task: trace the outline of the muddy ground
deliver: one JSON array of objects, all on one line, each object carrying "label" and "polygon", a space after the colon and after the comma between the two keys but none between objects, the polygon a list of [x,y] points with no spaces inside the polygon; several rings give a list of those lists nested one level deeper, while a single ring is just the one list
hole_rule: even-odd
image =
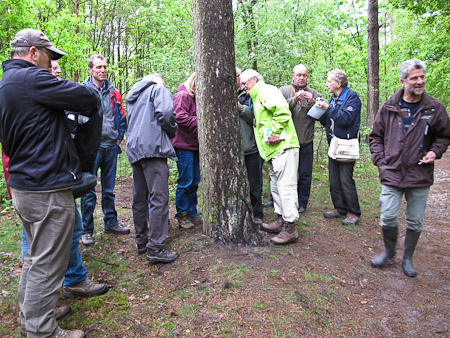
[{"label": "muddy ground", "polygon": [[[326,220],[319,216],[325,208],[312,201],[299,225],[301,236],[298,242],[281,249],[270,245],[256,248],[221,245],[202,235],[200,226],[188,231],[179,229],[171,211],[170,237],[167,242],[168,247],[178,250],[181,255],[175,263],[167,265],[149,265],[143,256],[137,255],[133,236],[112,236],[101,233],[101,214],[97,210],[96,245],[88,248],[82,246],[82,254],[91,278],[108,284],[110,290],[105,296],[84,300],[59,300],[60,304],[70,304],[75,313],[60,322],[61,327],[83,329],[91,337],[450,337],[450,260],[449,249],[450,237],[449,222],[450,156],[448,152],[436,165],[435,183],[430,193],[424,229],[413,260],[419,275],[411,279],[402,274],[401,261],[405,228],[404,215],[400,217],[400,237],[397,256],[383,269],[372,269],[368,261],[383,248],[377,216],[363,218],[357,227],[344,228],[337,220]],[[116,193],[121,224],[132,226],[131,207],[131,179],[122,179]],[[2,309],[1,325],[6,338],[18,334],[17,307],[12,303]],[[266,213],[268,219],[274,215],[270,207]]]}]

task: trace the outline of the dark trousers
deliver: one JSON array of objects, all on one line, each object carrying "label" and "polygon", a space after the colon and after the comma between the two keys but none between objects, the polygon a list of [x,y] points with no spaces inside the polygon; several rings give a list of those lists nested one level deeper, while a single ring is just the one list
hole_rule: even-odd
[{"label": "dark trousers", "polygon": [[343,163],[329,158],[329,171],[330,193],[333,204],[339,213],[344,215],[350,212],[359,217],[361,213],[355,182],[353,178],[353,171],[355,162]]},{"label": "dark trousers", "polygon": [[251,202],[252,206],[253,216],[257,218],[263,219],[263,210],[261,197],[262,193],[262,189],[261,180],[262,174],[260,164],[260,157],[258,152],[250,155],[245,155],[245,163],[247,170],[248,177],[250,188],[250,194]]},{"label": "dark trousers", "polygon": [[[132,207],[135,230],[135,240],[138,245],[145,244],[151,249],[162,249],[164,246],[164,241],[167,237],[168,233],[169,209],[168,201],[169,197],[168,181],[169,175],[169,170],[166,158],[146,158],[132,164],[133,176],[133,200]],[[152,204],[149,212],[149,202]],[[148,211],[151,216],[147,219]]]},{"label": "dark trousers", "polygon": [[313,142],[305,145],[301,145],[299,151],[298,182],[297,186],[299,207],[304,207],[306,210],[310,195],[312,177],[313,161]]}]

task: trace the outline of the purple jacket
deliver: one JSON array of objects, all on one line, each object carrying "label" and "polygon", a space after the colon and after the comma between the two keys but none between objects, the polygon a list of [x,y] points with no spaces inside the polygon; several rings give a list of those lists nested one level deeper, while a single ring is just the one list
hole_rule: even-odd
[{"label": "purple jacket", "polygon": [[371,156],[372,162],[378,167],[381,184],[402,188],[414,188],[427,187],[433,185],[433,178],[434,164],[418,164],[421,158],[429,151],[435,151],[437,159],[441,158],[450,143],[450,121],[443,104],[426,93],[422,97],[422,101],[418,110],[414,115],[411,125],[406,133],[399,103],[403,95],[403,88],[385,102],[377,114],[371,134],[369,135]]},{"label": "purple jacket", "polygon": [[189,150],[199,150],[196,108],[195,97],[190,96],[183,83],[177,89],[176,93],[173,98],[174,110],[176,114],[176,122],[178,126],[175,137],[172,141],[173,147]]}]

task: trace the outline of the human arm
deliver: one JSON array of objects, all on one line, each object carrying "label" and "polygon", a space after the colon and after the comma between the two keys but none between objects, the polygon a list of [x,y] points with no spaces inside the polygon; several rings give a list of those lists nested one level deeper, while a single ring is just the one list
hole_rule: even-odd
[{"label": "human arm", "polygon": [[173,100],[173,104],[174,110],[176,114],[176,123],[180,126],[187,128],[193,131],[197,131],[197,120],[195,103],[195,99],[190,96],[187,92],[179,92],[174,95]]},{"label": "human arm", "polygon": [[153,102],[154,107],[155,111],[155,116],[158,122],[161,127],[167,134],[170,138],[174,137],[176,132],[177,126],[175,113],[173,107],[173,99],[172,95],[169,90],[165,87],[161,85],[155,85],[153,95],[154,95]]},{"label": "human arm", "polygon": [[355,92],[348,93],[348,97],[345,101],[333,115],[332,118],[339,127],[344,128],[348,128],[361,113],[361,102],[358,96]]},{"label": "human arm", "polygon": [[378,112],[375,119],[371,133],[369,135],[369,146],[371,154],[371,160],[374,165],[379,166],[384,160],[385,156],[384,135],[385,131],[384,110],[385,105],[383,105]]}]

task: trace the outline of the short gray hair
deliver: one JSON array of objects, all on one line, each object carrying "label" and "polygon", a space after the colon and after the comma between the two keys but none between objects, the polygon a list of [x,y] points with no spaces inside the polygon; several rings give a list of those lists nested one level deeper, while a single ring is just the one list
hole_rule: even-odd
[{"label": "short gray hair", "polygon": [[12,47],[10,53],[12,59],[15,56],[23,56],[27,55],[27,54],[31,47]]},{"label": "short gray hair", "polygon": [[106,60],[104,56],[100,54],[95,54],[97,55],[93,55],[89,58],[88,63],[88,68],[92,68],[93,67],[93,63],[94,59],[98,58],[98,59],[102,60]]},{"label": "short gray hair", "polygon": [[158,73],[153,73],[144,77],[143,80],[144,80],[157,83],[162,85],[165,86],[165,81],[163,77]]},{"label": "short gray hair", "polygon": [[412,70],[419,69],[423,69],[425,73],[427,72],[427,68],[426,64],[422,61],[417,59],[411,59],[402,63],[400,67],[399,76],[401,80],[405,81],[408,75]]},{"label": "short gray hair", "polygon": [[347,87],[348,85],[348,79],[347,75],[344,70],[339,69],[335,69],[327,73],[327,74],[328,77],[332,77],[344,87]]},{"label": "short gray hair", "polygon": [[241,73],[240,78],[242,83],[244,83],[251,79],[251,78],[256,77],[258,81],[263,80],[263,76],[259,74],[256,70],[250,69],[248,69]]}]

